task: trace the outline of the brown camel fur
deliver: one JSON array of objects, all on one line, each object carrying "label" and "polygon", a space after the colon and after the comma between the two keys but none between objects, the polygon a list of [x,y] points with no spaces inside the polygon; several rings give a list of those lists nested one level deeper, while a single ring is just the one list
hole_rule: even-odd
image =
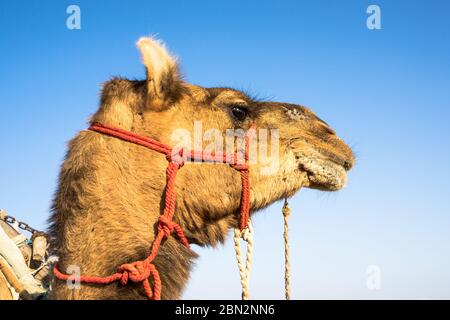
[{"label": "brown camel fur", "polygon": [[[100,108],[90,120],[148,136],[168,145],[174,145],[172,133],[182,127],[192,132],[195,121],[200,121],[204,131],[215,128],[224,134],[230,128],[248,129],[252,123],[259,129],[279,129],[279,169],[271,174],[261,174],[260,163],[250,165],[251,195],[251,211],[255,212],[282,198],[291,196],[303,186],[329,191],[341,189],[346,181],[346,172],[353,166],[354,158],[351,150],[328,125],[305,107],[286,103],[258,101],[237,90],[226,88],[206,88],[186,83],[181,79],[176,61],[159,41],[143,37],[138,43],[147,73],[146,81],[138,81],[116,78],[106,83],[102,91]],[[166,161],[164,155],[118,139],[90,131],[82,131],[69,143],[68,152],[62,167],[50,222],[55,251],[60,257],[60,270],[65,271],[70,264],[80,267],[81,274],[103,276],[114,273],[120,264],[145,259],[155,234],[157,220],[163,209]],[[178,173],[176,183],[176,209],[174,220],[181,225],[190,243],[205,246],[213,246],[224,241],[231,228],[237,226],[240,206],[241,184],[239,172],[225,164],[187,163]],[[162,245],[154,262],[160,273],[163,287],[162,299],[179,299],[189,277],[189,272],[196,254],[185,248],[175,237],[170,237]],[[115,283],[106,286],[82,284],[80,289],[70,289],[64,281],[55,280],[53,284],[53,299],[145,299],[141,284],[122,285]]]}]

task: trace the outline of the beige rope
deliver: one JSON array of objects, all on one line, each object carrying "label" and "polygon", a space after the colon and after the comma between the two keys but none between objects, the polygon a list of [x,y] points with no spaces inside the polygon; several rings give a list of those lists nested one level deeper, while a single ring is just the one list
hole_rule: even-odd
[{"label": "beige rope", "polygon": [[289,244],[289,240],[288,219],[291,212],[288,202],[286,197],[282,210],[282,211],[284,218],[284,235],[285,257],[285,298],[286,300],[290,300],[290,265]]},{"label": "beige rope", "polygon": [[[252,261],[253,247],[253,236],[254,232],[253,227],[250,220],[247,228],[242,231],[238,228],[234,228],[234,245],[237,262],[239,270],[241,286],[242,286],[242,300],[247,300],[250,298],[249,289],[249,283],[250,269]],[[240,243],[240,238],[246,243],[246,260],[244,265]]]},{"label": "beige rope", "polygon": [[[240,280],[242,288],[242,299],[246,300],[250,299],[249,288],[249,280],[253,251],[253,237],[254,231],[250,220],[247,228],[241,232],[239,228],[234,228],[234,247],[240,276]],[[284,221],[284,230],[283,237],[284,235],[285,259],[285,299],[290,301],[290,264],[289,241],[289,234],[288,221],[291,210],[286,198],[282,210]],[[243,260],[240,242],[241,238],[246,244],[246,260],[244,264]]]}]

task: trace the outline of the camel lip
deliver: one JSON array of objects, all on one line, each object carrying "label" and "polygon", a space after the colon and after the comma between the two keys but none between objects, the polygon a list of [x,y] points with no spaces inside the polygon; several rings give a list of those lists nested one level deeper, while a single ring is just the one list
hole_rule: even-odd
[{"label": "camel lip", "polygon": [[344,168],[346,172],[347,171],[350,171],[352,168],[354,164],[354,158],[350,159],[344,157],[333,152],[328,151],[323,149],[318,150],[318,151],[322,160],[332,162]]},{"label": "camel lip", "polygon": [[308,183],[307,187],[311,189],[315,189],[323,191],[337,191],[345,187],[347,180],[347,169],[344,165],[337,162],[333,159],[315,158],[299,158],[299,169],[307,173]]}]

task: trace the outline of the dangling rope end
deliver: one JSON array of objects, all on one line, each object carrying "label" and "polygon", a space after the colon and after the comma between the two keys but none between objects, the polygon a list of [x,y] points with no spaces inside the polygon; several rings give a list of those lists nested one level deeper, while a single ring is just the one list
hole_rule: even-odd
[{"label": "dangling rope end", "polygon": [[282,211],[284,218],[284,235],[285,257],[285,298],[286,300],[290,300],[290,266],[289,243],[289,238],[288,219],[291,212],[287,198],[285,198],[284,204],[282,210]]}]

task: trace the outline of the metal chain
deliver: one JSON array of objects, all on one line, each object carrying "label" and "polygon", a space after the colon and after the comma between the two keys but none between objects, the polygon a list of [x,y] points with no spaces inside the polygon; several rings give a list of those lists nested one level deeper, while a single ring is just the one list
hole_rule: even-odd
[{"label": "metal chain", "polygon": [[[18,228],[22,229],[22,230],[30,232],[32,234],[39,232],[41,232],[33,228],[26,223],[21,221],[18,221],[15,217],[8,215],[2,215],[3,221],[4,221],[9,224],[15,224],[17,221],[18,225]],[[3,213],[6,211],[2,211]]]}]

